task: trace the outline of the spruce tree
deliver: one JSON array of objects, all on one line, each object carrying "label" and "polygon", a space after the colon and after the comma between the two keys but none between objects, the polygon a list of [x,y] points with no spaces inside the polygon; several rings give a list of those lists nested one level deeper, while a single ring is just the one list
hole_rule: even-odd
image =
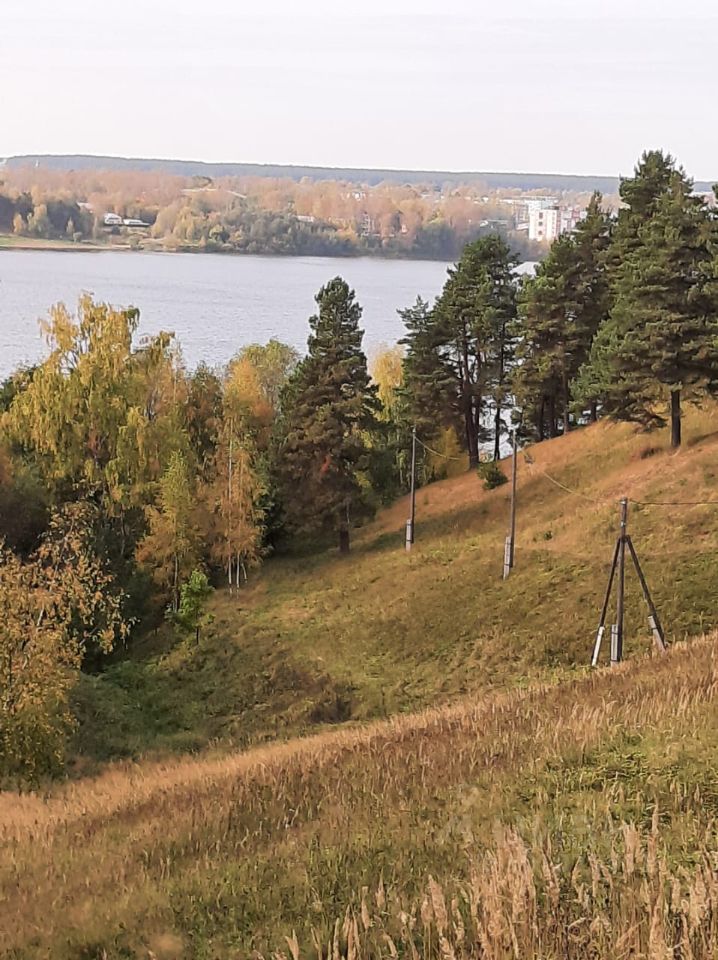
[{"label": "spruce tree", "polygon": [[361,310],[354,293],[343,279],[336,277],[320,289],[316,297],[319,312],[309,319],[311,333],[308,342],[308,354],[299,364],[286,387],[282,401],[285,434],[280,454],[280,470],[283,482],[285,511],[291,526],[308,531],[332,531],[338,538],[340,552],[349,552],[350,527],[367,509],[361,475],[368,465],[366,432],[374,427],[377,405],[374,387],[370,383],[366,357],[362,349],[363,332],[359,325]]}]

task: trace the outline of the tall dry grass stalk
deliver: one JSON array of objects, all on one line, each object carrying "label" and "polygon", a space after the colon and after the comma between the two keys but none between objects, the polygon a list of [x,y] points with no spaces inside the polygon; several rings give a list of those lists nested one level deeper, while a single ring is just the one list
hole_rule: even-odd
[{"label": "tall dry grass stalk", "polygon": [[[600,861],[589,854],[566,874],[551,858],[550,844],[527,844],[515,831],[506,830],[480,862],[473,866],[469,881],[442,886],[429,876],[424,894],[407,904],[399,891],[392,891],[383,909],[367,910],[373,898],[363,895],[361,912],[348,908],[325,941],[315,933],[311,947],[301,952],[294,936],[289,945],[294,960],[304,957],[325,960],[366,960],[387,957],[405,957],[444,960],[479,957],[488,960],[569,960],[577,958],[644,958],[648,960],[707,960],[715,957],[718,943],[718,868],[715,845],[694,851],[701,861],[692,871],[672,869],[665,856],[650,857],[650,847],[659,841],[655,824],[652,831],[634,837],[632,851],[613,844],[608,861]],[[281,949],[271,954],[277,960],[287,960]]]}]

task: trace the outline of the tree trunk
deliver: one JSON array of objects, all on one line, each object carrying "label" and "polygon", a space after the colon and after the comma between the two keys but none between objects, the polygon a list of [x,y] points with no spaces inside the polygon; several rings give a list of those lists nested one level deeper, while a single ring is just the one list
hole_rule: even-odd
[{"label": "tree trunk", "polygon": [[548,405],[549,425],[549,437],[554,439],[557,435],[556,399],[554,394],[549,397]]},{"label": "tree trunk", "polygon": [[596,423],[598,419],[597,408],[597,401],[593,400],[590,404],[590,423]]},{"label": "tree trunk", "polygon": [[542,397],[537,422],[537,430],[540,442],[546,440],[545,423],[545,414],[546,402],[545,397]]},{"label": "tree trunk", "polygon": [[350,538],[349,529],[346,527],[341,527],[339,531],[339,548],[340,554],[345,555],[350,552]]},{"label": "tree trunk", "polygon": [[502,423],[501,414],[501,403],[497,400],[496,404],[495,425],[494,448],[494,460],[497,461],[500,459],[500,447]]},{"label": "tree trunk", "polygon": [[562,373],[564,400],[564,416],[563,431],[564,435],[568,433],[570,429],[569,407],[570,403],[570,399],[568,378],[564,361]]},{"label": "tree trunk", "polygon": [[467,406],[465,410],[464,423],[465,421],[465,432],[468,454],[469,452],[469,465],[470,469],[478,466],[479,459],[478,452],[478,437],[474,421],[472,406]]},{"label": "tree trunk", "polygon": [[494,444],[494,460],[498,461],[500,458],[500,446],[502,422],[501,418],[504,381],[505,373],[505,347],[506,325],[503,324],[501,330],[501,343],[499,359],[499,370],[498,387],[496,395],[495,433]]},{"label": "tree trunk", "polygon": [[681,394],[680,389],[671,390],[671,448],[679,448],[681,444]]},{"label": "tree trunk", "polygon": [[173,584],[173,612],[178,612],[179,608],[179,564],[177,555],[175,552],[174,559]]},{"label": "tree trunk", "polygon": [[477,467],[479,461],[478,448],[478,430],[475,413],[474,399],[469,364],[469,347],[467,338],[463,335],[460,345],[459,373],[461,386],[461,400],[464,416],[467,448],[469,455],[469,469]]},{"label": "tree trunk", "polygon": [[570,426],[569,409],[568,402],[566,402],[564,408],[563,434],[567,434],[570,430]]},{"label": "tree trunk", "polygon": [[475,437],[477,465],[480,458],[480,440],[482,427],[481,424],[481,417],[483,409],[483,396],[480,394],[474,397],[472,402],[473,432]]}]

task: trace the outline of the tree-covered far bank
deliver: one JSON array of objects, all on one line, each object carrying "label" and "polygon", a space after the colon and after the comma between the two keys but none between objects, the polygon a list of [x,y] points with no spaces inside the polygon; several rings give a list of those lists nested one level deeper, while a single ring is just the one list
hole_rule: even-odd
[{"label": "tree-covered far bank", "polygon": [[[514,207],[521,190],[490,190],[483,184],[371,184],[332,179],[312,181],[260,177],[212,178],[131,171],[87,170],[67,172],[38,167],[5,169],[0,180],[0,232],[9,244],[34,246],[42,242],[105,245],[152,250],[310,256],[358,256],[447,260],[457,260],[465,243],[499,230],[524,260],[540,259],[546,244],[530,242],[518,207],[526,214],[525,204]],[[565,202],[581,206],[585,201],[583,193],[567,192]]]}]

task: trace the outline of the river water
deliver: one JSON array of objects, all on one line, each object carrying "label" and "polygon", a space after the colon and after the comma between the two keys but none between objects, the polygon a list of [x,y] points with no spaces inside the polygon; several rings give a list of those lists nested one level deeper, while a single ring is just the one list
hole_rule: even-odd
[{"label": "river water", "polygon": [[120,251],[74,252],[28,250],[1,250],[0,255],[0,380],[20,365],[39,361],[46,352],[37,323],[52,304],[62,301],[72,309],[83,291],[117,306],[139,306],[141,313],[140,336],[164,330],[175,332],[187,364],[192,367],[202,360],[212,365],[224,364],[244,345],[276,337],[304,351],[308,333],[308,317],[315,311],[314,295],[324,282],[340,274],[355,289],[363,310],[364,344],[368,354],[380,344],[397,342],[404,330],[396,310],[411,305],[419,294],[430,302],[442,290],[448,264],[432,261],[240,256],[208,254],[169,254]]}]

